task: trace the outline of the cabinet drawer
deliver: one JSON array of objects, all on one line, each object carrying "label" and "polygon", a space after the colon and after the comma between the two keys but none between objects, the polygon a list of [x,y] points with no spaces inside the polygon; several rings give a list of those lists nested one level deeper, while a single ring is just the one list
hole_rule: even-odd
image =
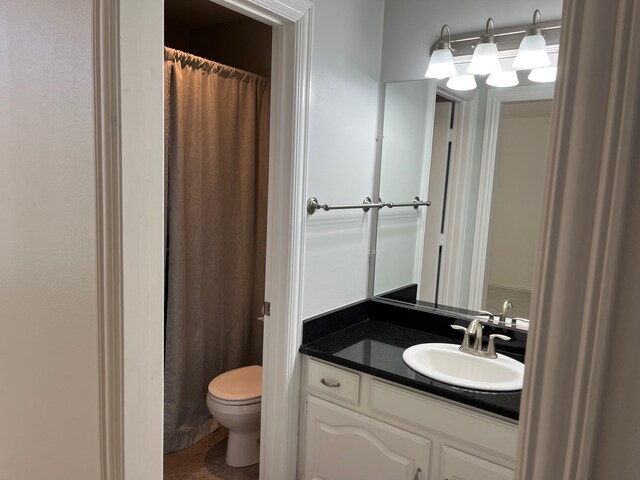
[{"label": "cabinet drawer", "polygon": [[514,474],[513,470],[494,463],[447,446],[442,446],[440,478],[444,480],[513,480]]},{"label": "cabinet drawer", "polygon": [[309,359],[307,369],[307,379],[309,391],[319,396],[337,399],[350,404],[358,405],[359,399],[359,390],[360,376],[356,374]]}]

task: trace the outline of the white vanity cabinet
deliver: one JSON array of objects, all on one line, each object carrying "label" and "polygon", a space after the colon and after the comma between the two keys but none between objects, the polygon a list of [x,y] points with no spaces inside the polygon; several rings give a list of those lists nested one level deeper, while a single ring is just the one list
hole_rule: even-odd
[{"label": "white vanity cabinet", "polygon": [[512,480],[514,476],[513,470],[464,452],[443,445],[442,450],[440,469],[440,477],[446,480]]},{"label": "white vanity cabinet", "polygon": [[516,423],[386,381],[304,356],[304,363],[301,461],[300,478],[310,480],[512,480],[518,430]]},{"label": "white vanity cabinet", "polygon": [[305,478],[329,480],[387,480],[391,479],[406,480],[413,480],[420,477],[419,472],[428,468],[429,460],[429,440],[311,396],[307,399],[307,437],[305,459]]}]

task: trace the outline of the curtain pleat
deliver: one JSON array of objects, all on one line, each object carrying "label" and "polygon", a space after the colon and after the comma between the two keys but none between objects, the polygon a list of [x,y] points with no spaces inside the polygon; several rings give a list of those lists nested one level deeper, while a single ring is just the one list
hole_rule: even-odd
[{"label": "curtain pleat", "polygon": [[270,88],[268,79],[168,48],[165,52],[165,76],[167,196],[167,300],[166,304],[164,450],[170,452],[193,444],[216,428],[206,405],[207,385],[214,377],[228,370],[262,362],[262,324],[258,319],[264,301],[266,241]]},{"label": "curtain pleat", "polygon": [[640,478],[640,418],[638,407],[640,376],[637,372],[637,340],[632,333],[638,324],[640,269],[640,196],[637,184],[640,174],[640,14],[640,0],[565,0],[563,7],[559,70],[553,106],[541,257],[535,283],[520,420],[520,437],[516,478],[522,480],[599,480]]}]

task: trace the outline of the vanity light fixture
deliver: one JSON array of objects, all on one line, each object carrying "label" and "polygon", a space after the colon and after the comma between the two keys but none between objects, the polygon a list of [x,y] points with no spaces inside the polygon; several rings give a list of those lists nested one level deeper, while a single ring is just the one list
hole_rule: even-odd
[{"label": "vanity light fixture", "polygon": [[513,65],[513,69],[531,69],[550,66],[551,61],[547,52],[547,48],[545,39],[542,34],[542,29],[539,24],[541,20],[540,11],[536,9],[533,15],[533,23],[527,27],[525,35],[521,42],[515,59]]},{"label": "vanity light fixture", "polygon": [[463,91],[467,91],[474,90],[477,86],[475,76],[471,74],[461,74],[463,75],[458,75],[449,79],[446,84],[447,87],[452,90]]},{"label": "vanity light fixture", "polygon": [[[451,36],[449,26],[445,24],[441,30],[441,38],[437,43],[435,49],[431,55],[428,68],[425,74],[425,78],[429,78],[442,79],[455,76],[457,75],[457,71],[453,61],[453,55],[450,40]],[[447,36],[446,40],[444,39],[445,31]]]},{"label": "vanity light fixture", "polygon": [[532,69],[528,77],[529,81],[540,83],[546,83],[555,82],[557,74],[557,67],[544,67],[540,68]]},{"label": "vanity light fixture", "polygon": [[[507,27],[495,28],[493,18],[487,19],[485,30],[452,35],[447,24],[442,26],[440,38],[431,48],[432,53],[425,77],[445,81],[450,89],[471,91],[478,86],[472,75],[489,76],[482,80],[488,85],[495,87],[510,87],[519,85],[521,80],[525,78],[524,74],[518,74],[517,70],[532,71],[527,73],[529,80],[535,82],[554,82],[556,77],[555,59],[558,53],[561,29],[560,20],[542,22],[540,11],[536,9],[533,15],[533,23],[525,27],[521,24]],[[513,64],[513,68],[507,68],[507,59]],[[465,75],[457,73],[466,70]]]},{"label": "vanity light fixture", "polygon": [[519,82],[517,74],[515,71],[503,71],[490,74],[486,81],[488,85],[496,87],[510,87],[517,86]]},{"label": "vanity light fixture", "polygon": [[498,55],[498,51],[494,35],[494,22],[492,18],[487,19],[485,32],[479,38],[479,42],[476,46],[470,63],[466,73],[470,74],[486,75],[501,71],[501,67]]}]

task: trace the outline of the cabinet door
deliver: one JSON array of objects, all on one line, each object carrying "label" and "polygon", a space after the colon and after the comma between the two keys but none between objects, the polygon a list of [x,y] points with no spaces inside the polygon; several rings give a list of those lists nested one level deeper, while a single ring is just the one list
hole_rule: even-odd
[{"label": "cabinet door", "polygon": [[514,476],[514,472],[510,469],[467,453],[443,445],[440,469],[440,478],[443,480],[513,480]]},{"label": "cabinet door", "polygon": [[306,426],[305,457],[305,480],[427,480],[429,460],[429,440],[322,400],[309,395]]}]

